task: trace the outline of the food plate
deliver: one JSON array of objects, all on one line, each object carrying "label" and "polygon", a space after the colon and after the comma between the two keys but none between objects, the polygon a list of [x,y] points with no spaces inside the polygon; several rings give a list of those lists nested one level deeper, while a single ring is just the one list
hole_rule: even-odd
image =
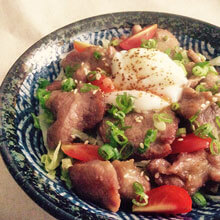
[{"label": "food plate", "polygon": [[132,25],[137,24],[145,25],[156,23],[162,28],[166,28],[176,35],[182,46],[187,49],[192,48],[196,51],[205,55],[208,59],[216,57],[220,55],[220,28],[204,22],[181,16],[169,14],[153,12],[124,12],[103,15],[82,20],[64,27],[50,34],[36,43],[23,54],[15,63],[9,71],[1,87],[1,100],[0,104],[1,112],[1,150],[2,156],[11,174],[20,186],[31,198],[52,215],[58,219],[168,219],[215,219],[220,217],[220,193],[212,199],[208,200],[208,206],[204,208],[193,208],[193,211],[186,215],[170,216],[163,216],[135,214],[123,209],[116,213],[112,213],[78,197],[74,192],[67,189],[62,181],[58,178],[54,180],[49,179],[40,161],[40,157],[46,150],[43,145],[41,132],[34,128],[31,113],[38,113],[38,103],[34,96],[38,85],[37,82],[39,78],[45,78],[52,81],[56,78],[60,70],[59,62],[62,54],[66,53],[72,49],[74,40],[85,41],[98,45],[102,45],[105,39],[110,39],[115,36],[125,35],[129,35]]}]

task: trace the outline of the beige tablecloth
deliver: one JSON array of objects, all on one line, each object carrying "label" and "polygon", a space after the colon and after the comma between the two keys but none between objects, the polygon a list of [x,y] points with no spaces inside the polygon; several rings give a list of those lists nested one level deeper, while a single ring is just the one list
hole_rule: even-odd
[{"label": "beige tablecloth", "polygon": [[[15,61],[25,50],[42,37],[63,26],[81,19],[102,14],[123,11],[155,11],[172,13],[192,17],[220,26],[220,0],[66,0],[64,1],[58,0],[0,0],[0,76],[0,85],[10,67]],[[0,171],[1,175],[0,182],[0,220],[30,220],[54,219],[42,209],[33,202],[18,186],[8,172],[0,157]]]}]

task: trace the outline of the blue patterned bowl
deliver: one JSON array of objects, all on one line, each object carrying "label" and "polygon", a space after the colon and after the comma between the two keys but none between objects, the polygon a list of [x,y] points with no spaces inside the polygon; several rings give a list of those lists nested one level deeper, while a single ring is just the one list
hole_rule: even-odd
[{"label": "blue patterned bowl", "polygon": [[43,144],[41,132],[34,128],[31,113],[38,113],[38,103],[34,97],[34,94],[37,88],[37,82],[39,78],[46,78],[51,81],[56,78],[60,70],[59,62],[61,58],[61,54],[65,53],[72,49],[72,44],[73,40],[88,41],[93,44],[97,44],[102,45],[104,39],[110,39],[115,36],[123,34],[128,35],[133,24],[139,24],[143,25],[157,23],[159,27],[166,28],[173,32],[181,43],[181,46],[185,48],[191,48],[203,54],[208,58],[212,58],[220,55],[220,28],[200,21],[185,17],[168,14],[152,12],[124,12],[99,16],[83,20],[64,27],[50,34],[36,43],[23,54],[15,63],[9,71],[1,87],[1,100],[0,104],[1,112],[1,119],[0,123],[1,131],[1,150],[2,156],[12,176],[28,195],[42,207],[55,217],[59,219],[157,219],[220,219],[220,205],[219,201],[220,193],[212,199],[208,200],[208,207],[198,209],[194,208],[192,212],[186,215],[172,216],[156,216],[132,214],[130,211],[122,210],[116,213],[105,210],[91,203],[80,198],[72,191],[67,190],[63,182],[58,177],[54,180],[49,179],[46,174],[40,161],[40,157],[45,151]]}]

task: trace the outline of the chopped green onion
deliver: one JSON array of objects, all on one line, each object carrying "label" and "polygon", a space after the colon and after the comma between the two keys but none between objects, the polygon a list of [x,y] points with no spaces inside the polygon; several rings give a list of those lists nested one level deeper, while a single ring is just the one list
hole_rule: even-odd
[{"label": "chopped green onion", "polygon": [[171,49],[169,48],[165,50],[164,53],[166,53],[169,57],[171,53]]},{"label": "chopped green onion", "polygon": [[160,114],[155,113],[153,116],[153,120],[161,121],[167,123],[172,123],[173,121],[172,115],[171,117],[169,114],[165,113],[158,113]]},{"label": "chopped green onion", "polygon": [[70,78],[63,80],[61,86],[62,84],[62,91],[70,92],[71,91],[76,88],[76,84],[74,80],[72,79],[74,78]]},{"label": "chopped green onion", "polygon": [[218,85],[215,83],[214,85],[210,90],[214,96],[216,93],[218,93],[219,89],[219,85]]},{"label": "chopped green onion", "polygon": [[116,98],[116,103],[118,108],[126,114],[132,111],[134,107],[133,105],[133,101],[132,96],[131,96],[126,93],[122,94],[124,95],[118,95]]},{"label": "chopped green onion", "polygon": [[112,108],[108,110],[109,113],[113,115],[113,117],[120,120],[121,121],[123,121],[125,117],[125,113],[122,111],[120,111],[116,108],[118,107],[116,107],[113,105],[112,104]]},{"label": "chopped green onion", "polygon": [[205,207],[207,204],[207,202],[205,198],[200,192],[196,192],[192,197],[193,202],[198,206],[201,207]]},{"label": "chopped green onion", "polygon": [[96,80],[96,76],[97,72],[95,71],[90,71],[87,76],[87,80],[91,82],[92,81]]},{"label": "chopped green onion", "polygon": [[39,118],[33,113],[30,114],[32,115],[34,122],[34,127],[38,129],[40,129],[40,127]]},{"label": "chopped green onion", "polygon": [[209,123],[206,123],[202,125],[197,128],[194,132],[195,135],[200,137],[203,138],[209,137],[213,138],[212,131],[213,128],[212,127]]},{"label": "chopped green onion", "polygon": [[106,121],[106,123],[111,129],[110,133],[115,142],[116,142],[120,145],[123,145],[127,143],[128,142],[128,138],[125,135],[123,130],[121,130],[115,125],[111,122],[110,121]]},{"label": "chopped green onion", "polygon": [[168,40],[168,36],[166,34],[162,39],[164,40],[162,41],[167,41]]},{"label": "chopped green onion", "polygon": [[99,146],[98,152],[101,157],[105,160],[109,160],[113,158],[115,154],[115,153],[112,146],[108,144],[106,144],[102,145],[100,148]]},{"label": "chopped green onion", "polygon": [[220,116],[216,116],[215,120],[217,125],[218,125],[219,129],[220,127]]},{"label": "chopped green onion", "polygon": [[180,104],[176,102],[175,102],[171,104],[171,108],[173,111],[177,111],[180,107]]},{"label": "chopped green onion", "polygon": [[38,88],[37,91],[37,98],[39,101],[42,108],[46,108],[46,102],[49,98],[51,94],[51,92],[46,90],[45,88]]},{"label": "chopped green onion", "polygon": [[80,88],[80,92],[84,93],[88,92],[92,90],[98,90],[99,88],[100,87],[90,84],[84,83],[82,87]]},{"label": "chopped green onion", "polygon": [[146,152],[146,151],[150,146],[151,143],[155,142],[157,135],[157,130],[153,129],[149,129],[146,133],[144,141],[143,146],[141,146],[138,148],[138,152],[141,154]]},{"label": "chopped green onion", "polygon": [[93,54],[94,58],[97,60],[98,60],[103,56],[97,51],[96,50]]},{"label": "chopped green onion", "polygon": [[216,156],[220,154],[220,142],[216,140],[212,140],[210,144],[210,151],[212,155],[216,155]]},{"label": "chopped green onion", "polygon": [[73,67],[69,66],[66,66],[65,69],[65,75],[67,78],[71,77],[72,78],[74,73],[78,70],[76,69],[79,69],[81,65],[79,64],[74,64],[74,66]]},{"label": "chopped green onion", "polygon": [[117,160],[121,159],[121,156],[117,148],[115,147],[113,147],[114,155],[112,159],[113,160]]},{"label": "chopped green onion", "polygon": [[176,136],[179,137],[186,134],[186,128],[179,128],[177,131]]},{"label": "chopped green onion", "polygon": [[121,149],[119,153],[120,153],[121,157],[122,160],[126,160],[129,156],[133,154],[134,150],[133,146],[129,143],[128,143],[124,145]]},{"label": "chopped green onion", "polygon": [[132,199],[132,203],[137,206],[146,206],[148,203],[148,196],[145,194],[143,186],[138,182],[137,181],[133,183],[133,189],[135,193],[139,198],[139,201],[135,200],[137,199]]},{"label": "chopped green onion", "polygon": [[38,80],[39,88],[41,88],[45,89],[50,83],[48,80],[41,78]]},{"label": "chopped green onion", "polygon": [[197,119],[200,112],[199,110],[197,113],[190,118],[189,119],[189,120],[192,125],[193,121],[194,123],[196,119]]},{"label": "chopped green onion", "polygon": [[216,103],[220,109],[220,101],[217,101]]},{"label": "chopped green onion", "polygon": [[209,62],[205,61],[206,62],[200,62],[195,64],[195,65],[192,69],[192,73],[196,76],[206,76],[209,70]]},{"label": "chopped green onion", "polygon": [[196,86],[195,90],[198,92],[203,92],[207,91],[207,90],[204,85],[200,84]]},{"label": "chopped green onion", "polygon": [[211,73],[215,73],[213,74],[218,75],[218,73],[214,67],[213,66],[209,66],[209,72]]},{"label": "chopped green onion", "polygon": [[116,46],[120,45],[119,44],[119,39],[113,39],[115,40],[111,40],[110,45],[115,47]]},{"label": "chopped green onion", "polygon": [[182,61],[183,59],[183,57],[181,53],[180,52],[176,52],[178,53],[175,53],[173,59],[176,60]]},{"label": "chopped green onion", "polygon": [[150,40],[145,40],[142,42],[140,47],[149,49],[156,48],[157,44],[157,41],[154,39],[148,39]]}]

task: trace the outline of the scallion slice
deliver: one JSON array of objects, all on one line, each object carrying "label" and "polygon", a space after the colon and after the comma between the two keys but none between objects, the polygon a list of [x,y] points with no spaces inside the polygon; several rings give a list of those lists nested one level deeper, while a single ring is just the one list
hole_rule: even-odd
[{"label": "scallion slice", "polygon": [[132,203],[137,206],[146,206],[148,203],[148,196],[145,194],[143,186],[139,182],[135,181],[133,184],[133,189],[139,200],[138,202],[136,199],[132,199]]},{"label": "scallion slice", "polygon": [[206,76],[209,71],[209,67],[210,65],[208,61],[204,61],[206,62],[200,62],[195,64],[195,65],[192,69],[192,71],[193,75],[198,76]]},{"label": "scallion slice", "polygon": [[99,88],[100,87],[90,84],[84,83],[82,87],[80,88],[80,92],[84,93],[88,92],[92,90],[98,90]]},{"label": "scallion slice", "polygon": [[87,80],[90,82],[96,80],[96,76],[97,72],[95,71],[90,71],[87,76]]},{"label": "scallion slice", "polygon": [[216,116],[215,120],[217,125],[218,125],[219,129],[220,127],[220,116]]},{"label": "scallion slice", "polygon": [[182,127],[184,128],[179,128],[177,131],[176,136],[179,137],[183,135],[186,135],[186,128]]},{"label": "scallion slice", "polygon": [[157,44],[157,41],[154,39],[148,39],[150,40],[145,40],[141,43],[140,47],[149,49],[156,48]]},{"label": "scallion slice", "polygon": [[171,104],[171,108],[173,111],[177,111],[180,107],[180,104],[176,102],[175,102]]},{"label": "scallion slice", "polygon": [[99,53],[101,52],[95,51],[93,54],[94,58],[97,60],[98,60],[103,56]]},{"label": "scallion slice", "polygon": [[70,78],[63,80],[61,86],[62,84],[62,91],[70,92],[71,91],[76,88],[76,84],[74,80],[72,79],[74,78]]},{"label": "scallion slice", "polygon": [[220,154],[220,142],[216,140],[212,140],[210,144],[210,150],[211,154],[216,156]]},{"label": "scallion slice", "polygon": [[147,130],[144,141],[143,146],[138,147],[138,153],[142,154],[146,152],[146,151],[150,146],[151,143],[155,142],[155,141],[157,137],[157,130],[155,129],[151,129]]},{"label": "scallion slice", "polygon": [[196,192],[192,197],[193,202],[198,206],[201,207],[205,207],[207,204],[207,202],[205,198],[200,192]]},{"label": "scallion slice", "polygon": [[212,129],[213,129],[211,125],[208,123],[206,123],[202,125],[197,128],[194,132],[195,135],[200,137],[203,138],[211,137],[211,138],[215,139],[215,138],[212,133]]},{"label": "scallion slice", "polygon": [[115,153],[112,146],[108,144],[105,144],[101,146],[98,150],[99,155],[105,160],[109,160],[113,158],[115,154]]},{"label": "scallion slice", "polygon": [[116,103],[118,108],[126,114],[132,111],[134,106],[133,105],[133,101],[132,96],[131,96],[126,93],[122,94],[124,95],[118,95],[116,98]]},{"label": "scallion slice", "polygon": [[160,114],[155,113],[153,116],[153,120],[161,121],[167,123],[172,123],[173,121],[173,120],[172,116],[166,113],[158,113]]},{"label": "scallion slice", "polygon": [[81,65],[79,64],[74,64],[74,66],[73,67],[68,65],[68,66],[65,67],[65,76],[68,78],[72,78],[74,73],[79,69]]},{"label": "scallion slice", "polygon": [[129,143],[125,144],[120,150],[120,155],[122,160],[126,160],[129,156],[133,154],[134,150],[134,147]]}]

